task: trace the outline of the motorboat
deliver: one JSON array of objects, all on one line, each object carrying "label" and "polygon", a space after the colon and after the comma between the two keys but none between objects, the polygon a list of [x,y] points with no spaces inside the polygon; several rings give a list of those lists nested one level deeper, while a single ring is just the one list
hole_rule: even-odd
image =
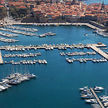
[{"label": "motorboat", "polygon": [[81,91],[89,89],[88,88],[88,86],[85,86],[85,87],[78,89]]},{"label": "motorboat", "polygon": [[96,99],[86,99],[85,102],[91,104],[96,104],[97,103]]},{"label": "motorboat", "polygon": [[96,86],[92,89],[94,89],[94,91],[103,91],[105,89],[102,87]]},{"label": "motorboat", "polygon": [[108,96],[104,95],[99,97],[101,100],[106,99],[108,99]]}]

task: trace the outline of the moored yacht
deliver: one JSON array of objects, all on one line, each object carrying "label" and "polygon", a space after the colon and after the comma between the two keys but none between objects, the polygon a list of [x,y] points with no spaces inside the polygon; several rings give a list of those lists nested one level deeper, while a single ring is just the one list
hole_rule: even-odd
[{"label": "moored yacht", "polygon": [[104,95],[99,97],[101,100],[106,99],[108,99],[108,96]]},{"label": "moored yacht", "polygon": [[89,89],[88,88],[88,86],[85,86],[85,87],[78,89],[81,91]]},{"label": "moored yacht", "polygon": [[105,89],[103,87],[95,86],[93,89],[96,91],[103,91]]},{"label": "moored yacht", "polygon": [[80,96],[82,97],[80,98],[85,99],[91,99],[95,97],[91,94],[85,94]]},{"label": "moored yacht", "polygon": [[86,99],[85,102],[91,104],[96,104],[97,103],[96,99]]}]

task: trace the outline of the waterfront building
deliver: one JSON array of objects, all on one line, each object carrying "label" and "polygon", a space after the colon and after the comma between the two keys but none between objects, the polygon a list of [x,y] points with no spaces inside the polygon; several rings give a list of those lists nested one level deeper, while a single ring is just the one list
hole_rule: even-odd
[{"label": "waterfront building", "polygon": [[5,4],[5,0],[0,0],[0,4]]}]

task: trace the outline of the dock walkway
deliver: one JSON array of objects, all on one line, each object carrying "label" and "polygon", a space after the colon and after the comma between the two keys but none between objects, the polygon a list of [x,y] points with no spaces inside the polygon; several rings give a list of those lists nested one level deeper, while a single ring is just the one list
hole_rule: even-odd
[{"label": "dock walkway", "polygon": [[101,108],[105,108],[96,94],[92,88],[90,88],[91,91],[94,96],[99,104]]},{"label": "dock walkway", "polygon": [[96,45],[94,44],[90,45],[89,47],[98,53],[106,59],[108,60],[108,54],[107,54],[101,50],[101,49],[96,46],[97,44]]}]

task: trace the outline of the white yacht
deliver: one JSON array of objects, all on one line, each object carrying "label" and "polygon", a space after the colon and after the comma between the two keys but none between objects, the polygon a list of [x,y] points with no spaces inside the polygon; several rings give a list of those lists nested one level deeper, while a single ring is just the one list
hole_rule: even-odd
[{"label": "white yacht", "polygon": [[108,102],[105,102],[104,105],[106,107],[108,107]]},{"label": "white yacht", "polygon": [[96,91],[103,91],[105,89],[103,87],[95,86],[93,89]]},{"label": "white yacht", "polygon": [[5,86],[0,85],[0,89],[3,91],[7,89],[8,88],[3,87]]},{"label": "white yacht", "polygon": [[96,99],[86,99],[85,101],[86,103],[95,104],[97,103]]},{"label": "white yacht", "polygon": [[101,100],[106,99],[108,99],[108,96],[104,95],[99,97]]},{"label": "white yacht", "polygon": [[84,87],[79,89],[80,91],[87,90],[89,88],[86,86]]}]

